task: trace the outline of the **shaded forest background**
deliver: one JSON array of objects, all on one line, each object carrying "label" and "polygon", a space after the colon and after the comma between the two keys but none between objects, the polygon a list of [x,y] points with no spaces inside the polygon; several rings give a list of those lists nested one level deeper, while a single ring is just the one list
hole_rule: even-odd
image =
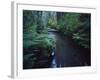
[{"label": "shaded forest background", "polygon": [[[87,13],[77,13],[63,12],[41,11],[35,11],[27,10],[23,10],[23,53],[24,57],[23,58],[23,67],[24,69],[29,68],[34,68],[38,67],[39,63],[36,63],[38,56],[40,56],[42,54],[43,57],[48,58],[49,58],[52,51],[56,45],[56,40],[54,38],[48,37],[48,33],[49,29],[53,29],[57,30],[60,34],[68,37],[72,39],[76,44],[82,48],[89,50],[90,50],[91,46],[91,33],[91,14]],[[31,63],[30,65],[25,65],[28,64]],[[49,65],[45,66],[48,67],[48,66]],[[34,54],[37,53],[39,54]]]}]

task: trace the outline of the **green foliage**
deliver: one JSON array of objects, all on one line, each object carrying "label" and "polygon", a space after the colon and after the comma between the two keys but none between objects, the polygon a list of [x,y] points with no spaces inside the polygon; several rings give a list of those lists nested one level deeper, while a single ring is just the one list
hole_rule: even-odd
[{"label": "green foliage", "polygon": [[24,38],[24,43],[23,41],[24,45],[23,43],[24,47],[25,48],[29,48],[31,46],[35,45],[36,47],[40,47],[46,50],[49,50],[55,47],[55,39],[48,37],[48,35],[44,34],[38,34],[35,36],[33,36],[27,34],[23,36],[27,36]]},{"label": "green foliage", "polygon": [[58,28],[62,33],[63,31],[63,34],[70,36],[72,35],[74,30],[78,28],[81,24],[81,23],[79,19],[80,14],[76,13],[67,13],[62,15],[64,16],[59,20],[58,25],[59,25]]},{"label": "green foliage", "polygon": [[53,49],[55,46],[55,39],[48,37],[48,35],[44,34],[40,34],[37,38],[35,42],[36,44],[37,42],[37,47],[41,48],[43,50],[43,54],[46,55],[50,55],[51,54]]},{"label": "green foliage", "polygon": [[[31,47],[29,46],[36,45],[34,46],[38,45],[39,47],[39,45],[46,48],[46,47],[49,48],[47,47],[52,47],[53,44],[52,44],[54,40],[53,39],[48,37],[47,33],[48,33],[47,27],[43,27],[42,22],[42,18],[41,20],[42,16],[42,12],[40,11],[33,11],[35,12],[31,11],[24,10],[23,13],[23,34],[24,32],[23,37],[23,47],[26,48]],[[38,32],[41,32],[41,34],[38,34]]]},{"label": "green foliage", "polygon": [[64,20],[66,23],[67,28],[66,26],[67,30],[68,30],[72,32],[77,28],[79,27],[81,23],[79,19],[80,14],[76,13],[69,13],[65,15]]},{"label": "green foliage", "polygon": [[[43,50],[39,53],[43,54],[41,55],[47,57],[51,55],[52,51],[55,46],[55,40],[52,38],[48,37],[48,35],[44,34],[37,34],[37,36],[31,36],[31,33],[30,35],[27,34],[23,36],[26,36],[24,40],[23,39],[24,43],[23,41],[24,54],[23,58],[24,64],[24,68],[32,68],[32,66],[34,66],[36,62],[37,59],[38,58],[33,56],[37,54],[35,53],[33,53],[32,50],[34,50],[34,48],[37,48],[39,50]],[[30,52],[30,48],[32,48],[32,49]],[[25,51],[26,50],[28,51]]]},{"label": "green foliage", "polygon": [[37,57],[33,55],[36,55],[36,53],[32,52],[36,47],[38,50],[42,49],[42,52],[39,53],[43,53],[43,55],[47,56],[51,54],[52,51],[55,46],[55,39],[49,37],[47,33],[48,33],[48,31],[47,27],[45,27],[42,23],[42,12],[40,11],[30,11],[24,10],[23,13],[23,52],[24,52],[23,56],[24,54],[23,58],[24,68],[32,68],[32,67],[36,61],[35,61]]},{"label": "green foliage", "polygon": [[[42,49],[42,51],[43,55],[47,55],[46,56],[50,55],[50,54],[55,46],[55,41],[56,41],[55,39],[48,36],[48,28],[52,28],[55,29],[64,35],[67,36],[71,37],[76,43],[85,48],[90,48],[90,25],[91,27],[90,22],[91,24],[90,19],[90,14],[78,13],[69,13],[61,12],[57,12],[53,15],[53,13],[52,12],[35,11],[31,11],[23,10],[23,47],[24,57],[23,55],[24,63],[26,64],[30,64],[30,62],[32,62],[31,65],[35,63],[36,57],[33,58],[32,55],[33,57],[35,53],[31,52],[33,51],[29,49],[32,48]],[[52,15],[50,15],[51,13],[52,13]]]},{"label": "green foliage", "polygon": [[33,21],[34,23],[32,16],[33,18],[32,11],[23,10],[23,28],[24,30],[29,28],[30,27],[34,24]]},{"label": "green foliage", "polygon": [[[73,34],[73,38],[77,43],[85,48],[90,48],[90,17],[89,16],[91,15],[87,14],[85,14],[83,15],[80,16],[80,17],[83,24],[79,27],[80,28],[76,30],[79,30]],[[84,16],[83,20],[82,18]]]},{"label": "green foliage", "polygon": [[86,14],[74,13],[64,13],[60,18],[57,23],[58,23],[58,25],[56,29],[57,29],[63,34],[66,36],[72,37],[72,39],[74,39],[79,45],[84,47],[85,48],[90,48],[90,14]]},{"label": "green foliage", "polygon": [[56,29],[57,25],[57,21],[50,18],[48,21],[48,26],[51,28]]},{"label": "green foliage", "polygon": [[84,33],[76,33],[74,34],[73,35],[73,39],[80,45],[86,48],[89,48],[90,46],[90,45],[89,41],[90,43],[89,36]]}]

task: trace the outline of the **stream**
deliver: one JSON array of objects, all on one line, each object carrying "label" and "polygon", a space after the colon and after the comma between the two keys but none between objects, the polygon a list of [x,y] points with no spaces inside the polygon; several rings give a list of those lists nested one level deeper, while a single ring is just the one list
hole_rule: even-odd
[{"label": "stream", "polygon": [[87,52],[76,45],[74,41],[73,43],[73,40],[69,39],[69,38],[64,36],[60,34],[56,31],[49,31],[48,34],[50,37],[54,37],[56,40],[56,46],[55,51],[52,52],[53,58],[51,66],[51,68],[66,67],[74,67],[77,66],[75,67],[80,66],[90,66],[90,55],[87,55]]}]

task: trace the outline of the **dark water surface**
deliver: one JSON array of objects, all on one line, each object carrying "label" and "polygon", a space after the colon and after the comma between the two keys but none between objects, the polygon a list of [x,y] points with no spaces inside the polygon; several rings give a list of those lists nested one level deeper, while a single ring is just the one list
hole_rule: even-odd
[{"label": "dark water surface", "polygon": [[54,54],[54,59],[52,61],[51,67],[55,68],[56,67],[68,67],[83,66],[90,66],[91,62],[90,64],[90,52],[83,49],[76,45],[74,41],[71,39],[60,34],[56,31],[50,31],[48,32],[50,37],[54,37],[56,40],[56,46],[55,51],[51,54]]}]

